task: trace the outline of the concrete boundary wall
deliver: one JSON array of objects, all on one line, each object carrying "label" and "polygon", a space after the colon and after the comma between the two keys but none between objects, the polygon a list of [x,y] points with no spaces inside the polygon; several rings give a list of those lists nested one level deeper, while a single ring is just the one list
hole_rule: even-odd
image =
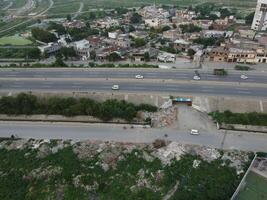
[{"label": "concrete boundary wall", "polygon": [[267,127],[265,126],[257,126],[249,125],[233,124],[221,124],[223,125],[219,125],[219,129],[230,130],[242,131],[255,132],[267,133]]}]

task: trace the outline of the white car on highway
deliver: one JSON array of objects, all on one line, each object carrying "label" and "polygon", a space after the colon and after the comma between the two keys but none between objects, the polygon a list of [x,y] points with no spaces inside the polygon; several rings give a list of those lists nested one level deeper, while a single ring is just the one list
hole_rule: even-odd
[{"label": "white car on highway", "polygon": [[119,90],[119,85],[113,85],[112,88],[112,90]]},{"label": "white car on highway", "polygon": [[145,78],[141,75],[136,75],[135,78],[138,79],[142,79]]},{"label": "white car on highway", "polygon": [[249,78],[245,75],[241,75],[240,78],[245,80],[245,79]]},{"label": "white car on highway", "polygon": [[198,76],[194,76],[193,79],[194,80],[200,80],[202,79]]}]

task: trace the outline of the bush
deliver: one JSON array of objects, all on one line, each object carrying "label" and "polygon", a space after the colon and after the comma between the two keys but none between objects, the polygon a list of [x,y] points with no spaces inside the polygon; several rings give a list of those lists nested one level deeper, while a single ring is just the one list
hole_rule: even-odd
[{"label": "bush", "polygon": [[250,67],[248,66],[236,65],[235,68],[235,70],[246,71],[250,70]]}]

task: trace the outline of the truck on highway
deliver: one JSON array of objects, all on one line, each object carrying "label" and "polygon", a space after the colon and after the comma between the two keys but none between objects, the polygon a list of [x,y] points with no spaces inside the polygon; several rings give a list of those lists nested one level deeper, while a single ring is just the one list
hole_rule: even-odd
[{"label": "truck on highway", "polygon": [[221,76],[226,76],[227,75],[227,71],[224,69],[214,69],[213,72],[214,75]]}]

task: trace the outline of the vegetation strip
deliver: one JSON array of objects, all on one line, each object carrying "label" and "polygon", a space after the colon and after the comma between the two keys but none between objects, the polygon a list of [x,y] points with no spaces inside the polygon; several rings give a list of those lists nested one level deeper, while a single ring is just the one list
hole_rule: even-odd
[{"label": "vegetation strip", "polygon": [[231,111],[227,110],[228,111],[220,112],[218,111],[209,113],[210,116],[216,121],[221,124],[223,123],[230,124],[237,124],[248,125],[263,126],[267,126],[267,113],[259,113],[255,112],[247,113],[232,113]]},{"label": "vegetation strip", "polygon": [[55,97],[39,98],[36,96],[29,94],[21,93],[15,97],[7,96],[0,98],[0,113],[10,115],[28,115],[41,114],[52,115],[75,116],[82,115],[87,116],[91,116],[96,117],[105,121],[111,120],[115,118],[119,118],[131,121],[137,116],[137,112],[140,111],[157,112],[157,107],[146,104],[135,105],[127,102],[123,100],[119,101],[114,99],[106,100],[105,102],[101,103],[88,98],[80,98],[78,99],[70,97],[66,98],[59,97]]}]

